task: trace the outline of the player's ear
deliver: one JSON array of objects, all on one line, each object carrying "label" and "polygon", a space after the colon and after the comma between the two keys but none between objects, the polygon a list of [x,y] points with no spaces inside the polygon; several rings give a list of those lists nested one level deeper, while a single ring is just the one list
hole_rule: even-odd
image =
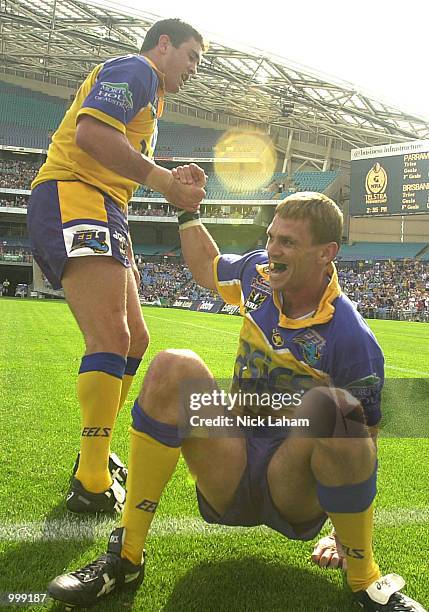
[{"label": "player's ear", "polygon": [[335,242],[331,242],[322,246],[321,257],[323,261],[327,264],[334,260],[338,252],[339,248],[338,244]]},{"label": "player's ear", "polygon": [[171,41],[169,36],[166,34],[161,34],[158,41],[158,46],[161,52],[165,53],[170,45],[171,45]]}]

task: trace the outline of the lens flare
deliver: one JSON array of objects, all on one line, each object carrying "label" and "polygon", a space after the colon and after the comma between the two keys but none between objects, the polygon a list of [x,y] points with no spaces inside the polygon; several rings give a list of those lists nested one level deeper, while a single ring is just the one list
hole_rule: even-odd
[{"label": "lens flare", "polygon": [[268,184],[276,168],[277,158],[275,148],[271,140],[267,135],[258,132],[238,130],[234,129],[227,132],[220,138],[215,147],[215,157],[214,168],[216,176],[224,187],[231,192],[244,194],[259,190]]}]

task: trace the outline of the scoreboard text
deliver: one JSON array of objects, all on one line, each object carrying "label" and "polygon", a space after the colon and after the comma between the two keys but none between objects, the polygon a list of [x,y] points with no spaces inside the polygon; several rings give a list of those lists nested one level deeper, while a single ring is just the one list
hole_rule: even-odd
[{"label": "scoreboard text", "polygon": [[429,141],[425,140],[352,150],[350,208],[351,216],[398,215],[404,215],[414,213],[429,213]]}]

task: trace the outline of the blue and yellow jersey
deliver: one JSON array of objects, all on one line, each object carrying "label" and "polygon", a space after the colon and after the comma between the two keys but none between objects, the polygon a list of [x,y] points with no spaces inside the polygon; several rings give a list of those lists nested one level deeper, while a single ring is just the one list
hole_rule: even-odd
[{"label": "blue and yellow jersey", "polygon": [[122,132],[134,148],[152,158],[155,147],[157,135],[157,118],[162,114],[163,96],[163,76],[148,59],[142,56],[129,55],[109,60],[95,67],[80,87],[72,104],[54,135],[48,150],[47,160],[32,183],[32,187],[49,180],[72,181],[78,180],[91,185],[107,194],[120,206],[125,209],[127,204],[138,184],[107,169],[77,146],[75,141],[77,120],[84,115],[89,115]]},{"label": "blue and yellow jersey", "polygon": [[330,281],[316,311],[312,316],[304,319],[291,319],[282,313],[281,294],[272,291],[269,282],[267,253],[263,249],[243,255],[220,255],[214,261],[214,271],[218,292],[225,302],[239,306],[244,319],[239,338],[239,345],[235,363],[233,388],[255,393],[268,392],[300,393],[316,385],[331,385],[348,390],[361,401],[369,425],[376,425],[381,418],[380,399],[384,378],[384,358],[380,347],[370,329],[347,297],[341,292],[335,267],[332,263],[329,271]]}]

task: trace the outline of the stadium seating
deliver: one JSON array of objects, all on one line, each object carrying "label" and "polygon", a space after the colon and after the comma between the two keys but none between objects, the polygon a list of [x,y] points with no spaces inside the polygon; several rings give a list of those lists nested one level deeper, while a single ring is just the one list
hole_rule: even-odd
[{"label": "stadium seating", "polygon": [[153,256],[161,256],[167,254],[167,253],[176,255],[180,252],[180,248],[176,245],[164,245],[160,244],[156,245],[149,245],[146,244],[142,245],[133,245],[133,250],[136,255]]},{"label": "stadium seating", "polygon": [[156,155],[162,157],[182,157],[205,158],[213,156],[213,148],[222,134],[219,130],[182,125],[160,120],[159,125],[159,132],[156,150]]},{"label": "stadium seating", "polygon": [[[261,175],[254,173],[251,177],[247,176],[243,178],[243,182],[239,189],[235,190],[228,189],[225,185],[214,172],[207,172],[208,179],[206,188],[207,194],[207,199],[220,200],[276,200],[281,199],[296,191],[318,191],[323,193],[326,189],[337,177],[339,173],[334,171],[326,172],[316,172],[300,173],[294,173],[292,183],[295,187],[281,192],[281,188],[287,181],[287,173],[275,172],[268,181],[261,179]],[[155,192],[150,192],[146,187],[142,186],[137,191],[135,195],[139,197],[162,198],[162,194]],[[227,182],[232,182],[237,183],[237,175],[233,173],[225,173],[225,178]],[[262,181],[263,186],[258,188]],[[278,184],[278,188],[274,189]]]},{"label": "stadium seating", "polygon": [[0,144],[14,146],[46,149],[49,144],[50,135],[57,127],[61,121],[68,104],[65,100],[6,83],[0,81],[0,105],[1,109],[0,134]]}]

